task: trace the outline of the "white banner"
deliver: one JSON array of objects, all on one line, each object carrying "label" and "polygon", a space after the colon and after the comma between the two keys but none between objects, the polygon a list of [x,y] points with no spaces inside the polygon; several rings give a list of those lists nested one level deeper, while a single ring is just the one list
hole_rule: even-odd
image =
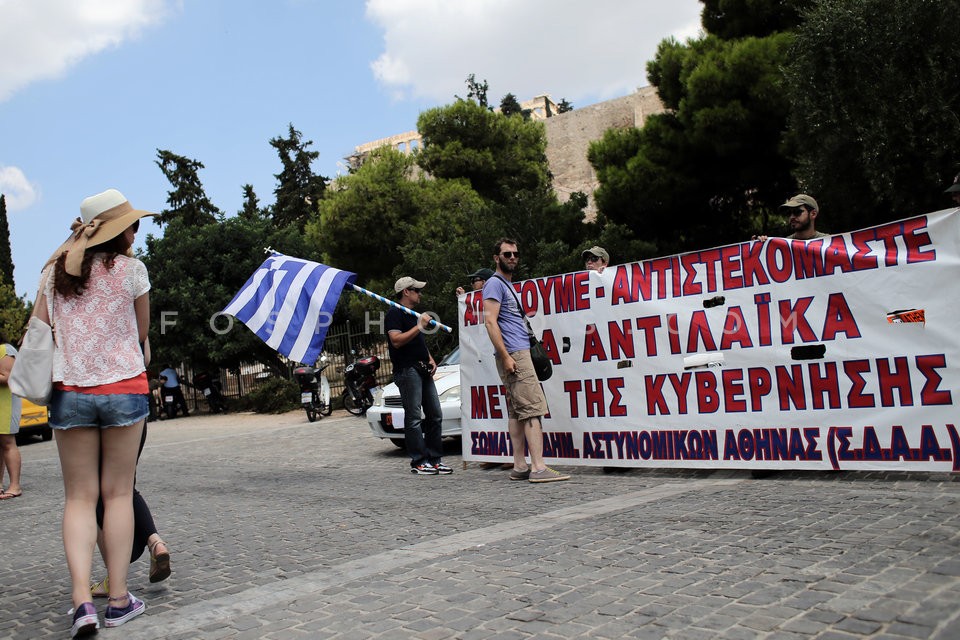
[{"label": "white banner", "polygon": [[[960,469],[957,401],[960,393],[960,209],[952,209],[808,242],[775,238],[609,267],[602,273],[583,271],[515,283],[524,307],[553,360],[554,374],[543,386],[551,413],[543,420],[545,459],[554,464],[634,467],[956,471]],[[482,321],[482,292],[470,292],[459,300],[463,459],[483,461],[512,461],[504,389],[496,372],[492,347]]]}]

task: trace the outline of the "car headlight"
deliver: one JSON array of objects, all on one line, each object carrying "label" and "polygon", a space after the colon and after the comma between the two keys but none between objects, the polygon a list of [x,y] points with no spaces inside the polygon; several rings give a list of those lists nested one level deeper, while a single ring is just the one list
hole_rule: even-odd
[{"label": "car headlight", "polygon": [[458,385],[448,389],[439,395],[440,402],[460,402],[460,386]]},{"label": "car headlight", "polygon": [[383,386],[377,386],[374,391],[373,398],[373,404],[377,406],[383,406]]}]

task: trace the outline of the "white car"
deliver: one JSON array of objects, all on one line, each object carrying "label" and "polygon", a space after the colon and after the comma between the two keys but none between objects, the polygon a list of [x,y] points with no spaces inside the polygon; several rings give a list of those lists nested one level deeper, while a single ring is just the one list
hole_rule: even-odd
[{"label": "white car", "polygon": [[[442,437],[459,437],[461,432],[460,359],[459,346],[440,361],[433,377],[436,385],[442,412]],[[395,383],[391,383],[381,388],[374,398],[374,403],[366,413],[368,423],[374,436],[383,439],[387,439],[400,448],[404,448],[404,429],[403,425],[404,413],[399,391]]]}]

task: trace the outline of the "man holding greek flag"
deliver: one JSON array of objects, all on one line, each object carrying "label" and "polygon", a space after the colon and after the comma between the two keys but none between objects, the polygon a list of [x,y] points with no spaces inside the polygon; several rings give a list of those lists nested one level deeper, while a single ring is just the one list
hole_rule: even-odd
[{"label": "man holding greek flag", "polygon": [[269,346],[293,361],[311,365],[317,360],[322,350],[327,330],[343,288],[354,283],[356,274],[326,266],[322,264],[273,252],[263,263],[222,312],[234,316],[245,324]]}]

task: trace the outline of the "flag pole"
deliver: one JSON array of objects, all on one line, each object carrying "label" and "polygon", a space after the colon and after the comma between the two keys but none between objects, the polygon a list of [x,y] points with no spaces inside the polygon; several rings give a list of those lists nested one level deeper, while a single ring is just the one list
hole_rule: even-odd
[{"label": "flag pole", "polygon": [[[399,309],[418,318],[421,314],[394,301],[373,292],[360,287],[351,283],[352,288],[357,292],[366,295],[391,306]],[[435,325],[449,333],[452,333],[452,328],[439,322],[432,318],[427,326]]]}]

